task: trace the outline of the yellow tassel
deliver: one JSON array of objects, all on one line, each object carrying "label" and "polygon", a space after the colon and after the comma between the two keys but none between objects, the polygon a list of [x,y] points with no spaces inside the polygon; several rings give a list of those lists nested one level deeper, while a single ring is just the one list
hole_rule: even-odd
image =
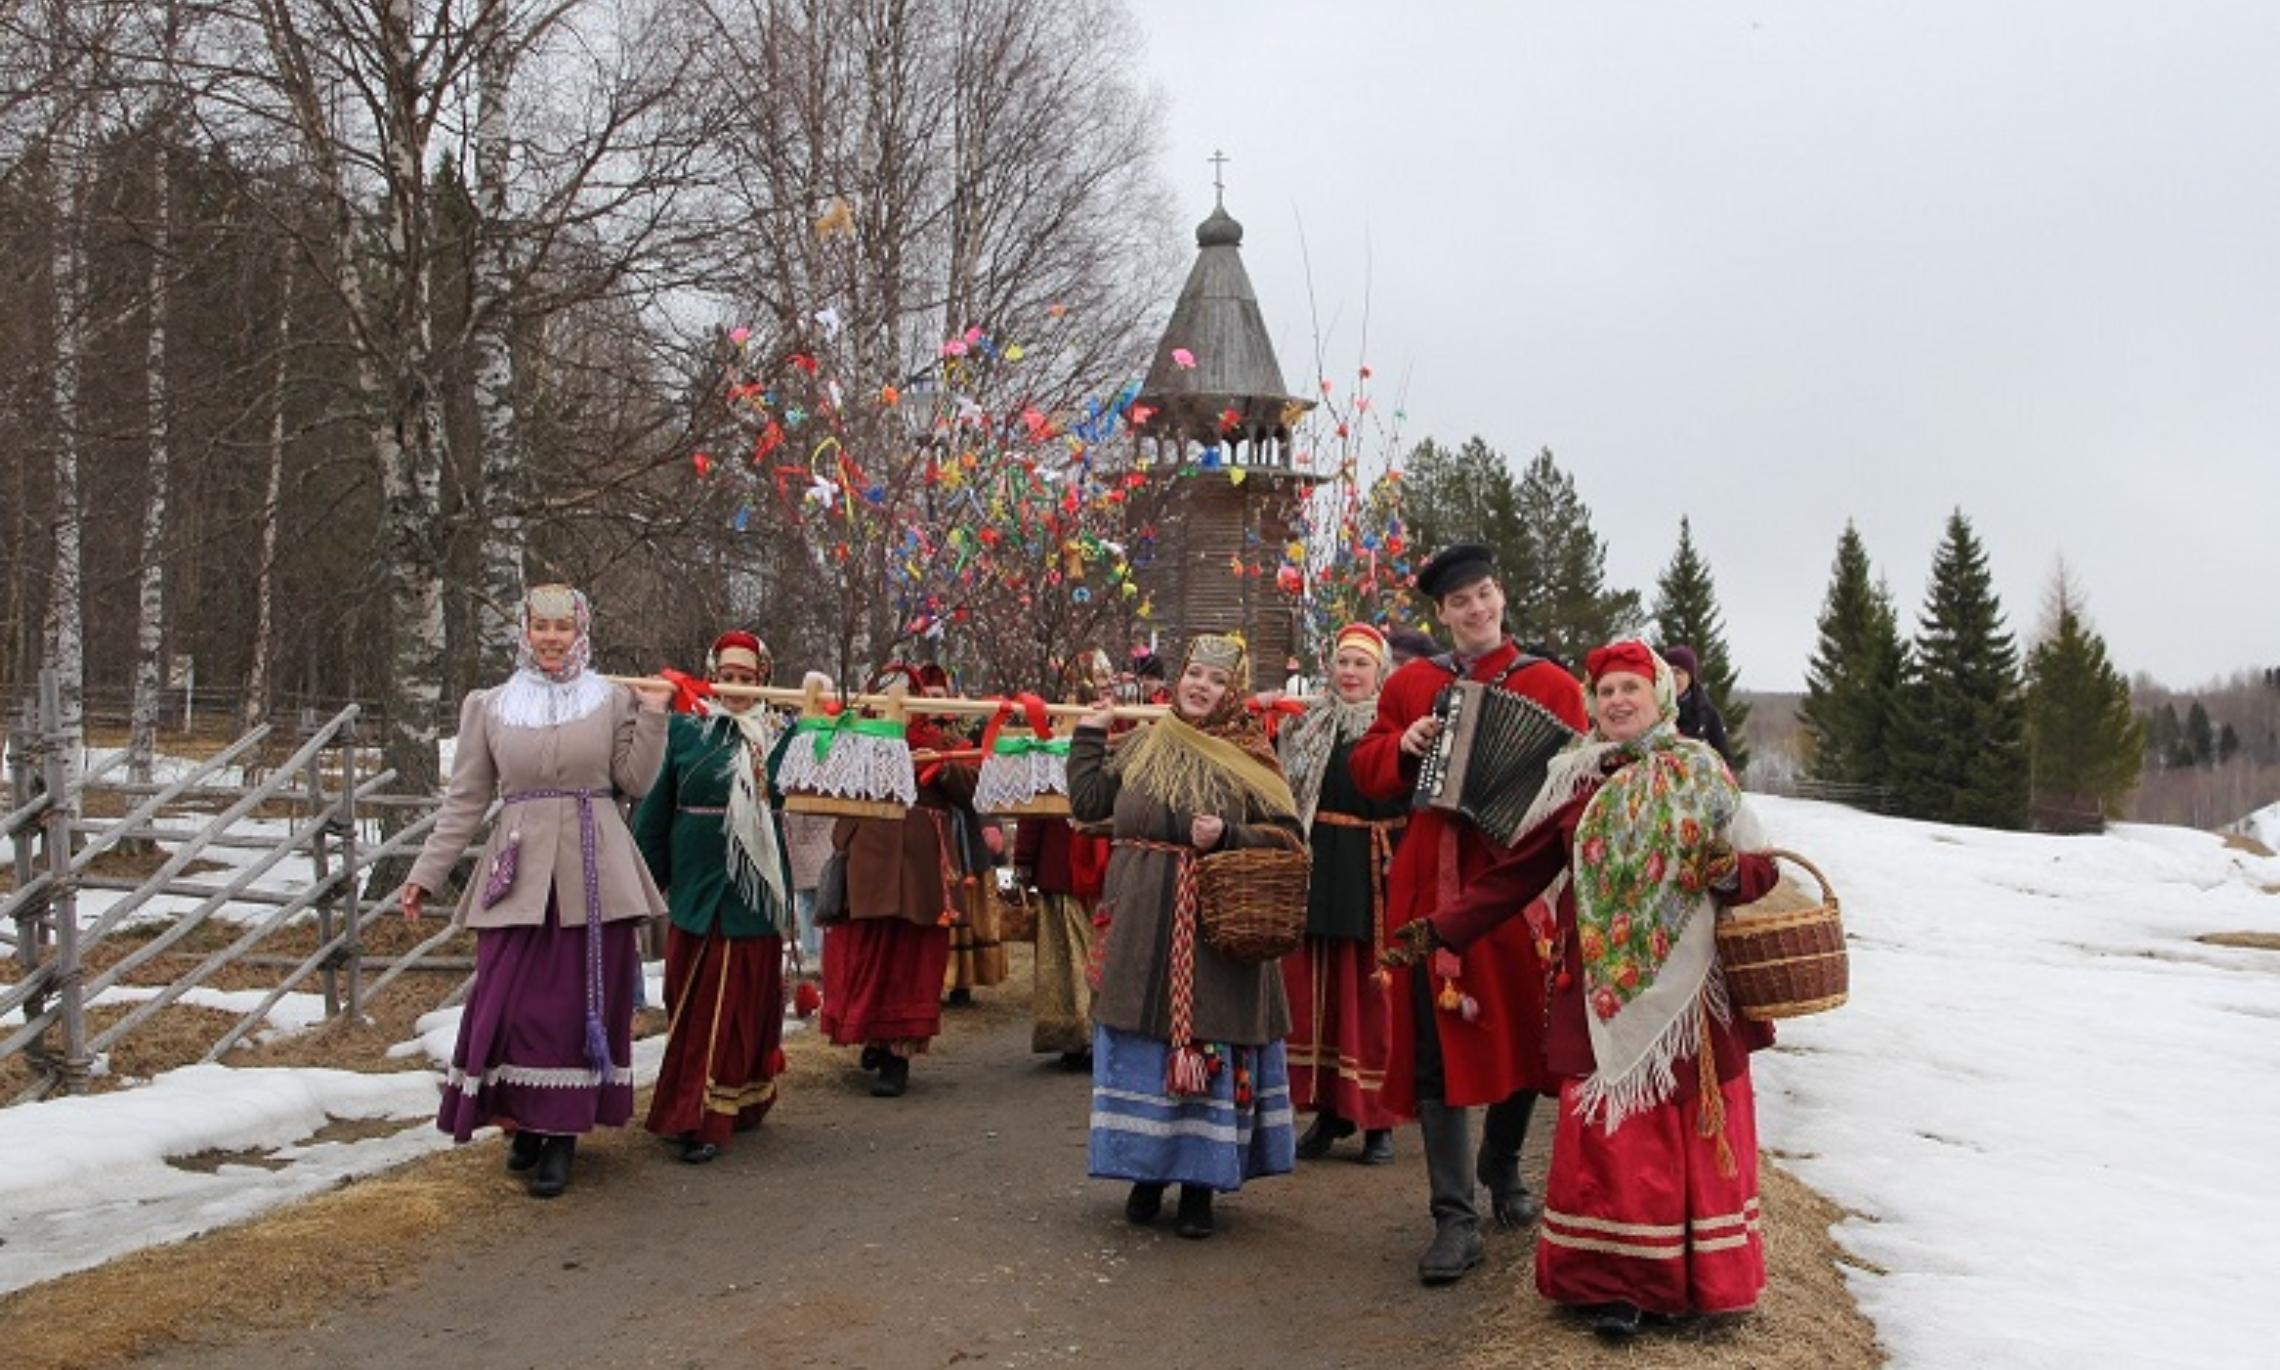
[{"label": "yellow tassel", "polygon": [[1453,980],[1444,980],[1442,988],[1437,997],[1437,1006],[1445,1011],[1456,1012],[1461,1008],[1462,997]]}]

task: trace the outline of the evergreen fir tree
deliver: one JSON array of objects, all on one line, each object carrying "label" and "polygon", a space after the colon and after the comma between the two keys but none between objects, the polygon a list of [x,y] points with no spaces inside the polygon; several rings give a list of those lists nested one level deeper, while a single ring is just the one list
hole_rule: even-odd
[{"label": "evergreen fir tree", "polygon": [[1983,549],[1960,509],[1953,513],[1933,562],[1932,576],[1897,714],[1893,767],[1901,805],[1911,816],[1988,827],[2019,828],[2026,819],[2029,773],[2016,644],[2004,625]]},{"label": "evergreen fir tree", "polygon": [[1897,612],[1887,588],[1871,579],[1871,563],[1857,528],[1849,520],[1840,540],[1818,625],[1818,640],[1808,668],[1800,716],[1811,744],[1810,773],[1815,779],[1835,783],[1882,786],[1892,783],[1887,745],[1906,655],[1898,633]]},{"label": "evergreen fir tree", "polygon": [[1749,761],[1743,732],[1750,706],[1736,694],[1737,675],[1724,636],[1711,571],[1692,543],[1690,520],[1682,515],[1679,544],[1673,558],[1657,580],[1654,627],[1660,645],[1684,644],[1693,647],[1701,670],[1701,682],[1726,726],[1732,767],[1739,774]]},{"label": "evergreen fir tree", "polygon": [[2219,766],[2229,763],[2241,748],[2241,739],[2232,723],[2228,721],[2222,725],[2217,739],[2216,756]]},{"label": "evergreen fir tree", "polygon": [[1643,620],[1636,591],[1612,591],[1605,586],[1605,546],[1592,529],[1590,511],[1547,447],[1530,462],[1517,483],[1516,518],[1535,557],[1527,575],[1518,567],[1504,580],[1514,634],[1523,645],[1538,645],[1577,672],[1590,649],[1637,632]]},{"label": "evergreen fir tree", "polygon": [[2028,655],[2025,707],[2028,746],[2032,760],[2033,807],[2048,823],[2072,828],[2075,816],[2119,817],[2122,803],[2144,773],[2145,729],[2132,712],[2128,682],[2110,663],[2102,637],[2084,620],[2080,595],[2061,567],[2053,579],[2048,630]]},{"label": "evergreen fir tree", "polygon": [[1413,449],[1404,465],[1401,483],[1401,513],[1409,544],[1417,550],[1419,563],[1449,545],[1464,542],[1481,542],[1495,549],[1500,578],[1510,595],[1513,582],[1538,578],[1536,553],[1516,515],[1516,489],[1509,462],[1477,435],[1454,450],[1428,439]]},{"label": "evergreen fir tree", "polygon": [[2182,740],[2184,764],[2205,768],[2214,763],[2216,741],[2211,719],[2205,707],[2198,699],[2190,707],[2185,722]]},{"label": "evergreen fir tree", "polygon": [[2145,717],[2145,751],[2147,764],[2160,769],[2170,769],[2182,735],[2182,727],[2172,701],[2164,701],[2159,709],[2148,711]]}]

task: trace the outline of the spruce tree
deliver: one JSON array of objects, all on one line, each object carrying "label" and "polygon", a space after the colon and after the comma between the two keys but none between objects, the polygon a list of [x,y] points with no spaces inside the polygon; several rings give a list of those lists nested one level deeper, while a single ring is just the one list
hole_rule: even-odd
[{"label": "spruce tree", "polygon": [[2025,823],[2029,774],[2017,650],[1993,589],[1985,553],[1960,509],[1953,513],[1933,563],[1931,581],[1900,700],[1892,759],[1901,806],[1914,817],[1988,827],[2019,828]]},{"label": "spruce tree", "polygon": [[1857,529],[1849,520],[1840,539],[1818,624],[1818,640],[1809,664],[1800,716],[1811,744],[1809,772],[1817,780],[1843,784],[1885,786],[1891,783],[1888,745],[1906,653],[1898,633],[1897,612],[1887,587],[1873,580],[1870,560]]},{"label": "spruce tree", "polygon": [[1516,581],[1537,579],[1536,556],[1516,515],[1516,489],[1510,466],[1505,456],[1476,435],[1454,450],[1429,439],[1420,443],[1405,461],[1401,483],[1401,516],[1418,564],[1449,545],[1478,541],[1495,549],[1500,579],[1509,588]]},{"label": "spruce tree", "polygon": [[2195,767],[2206,768],[2214,763],[2216,740],[2211,718],[2205,707],[2198,699],[2191,704],[2185,722],[2182,741],[2185,763]]},{"label": "spruce tree", "polygon": [[2045,823],[2071,828],[2078,816],[2119,817],[2121,806],[2143,773],[2146,730],[2132,711],[2128,682],[2110,663],[2102,637],[2084,620],[2080,595],[2061,566],[2053,580],[2046,633],[2027,656],[2026,731],[2032,766],[2033,808]]},{"label": "spruce tree", "polygon": [[2222,725],[2217,739],[2216,758],[2219,765],[2228,764],[2240,750],[2241,740],[2233,724],[2228,721]]},{"label": "spruce tree", "polygon": [[1694,649],[1700,669],[1700,681],[1725,724],[1733,769],[1739,774],[1749,761],[1743,732],[1750,706],[1736,694],[1737,675],[1725,640],[1711,572],[1691,540],[1690,520],[1682,515],[1679,543],[1672,560],[1657,580],[1654,629],[1661,645],[1686,644]]},{"label": "spruce tree", "polygon": [[2182,727],[2172,701],[2164,701],[2158,710],[2150,710],[2145,717],[2145,751],[2148,764],[2158,769],[2170,769],[2182,734]]},{"label": "spruce tree", "polygon": [[1578,495],[1572,478],[1560,470],[1548,447],[1531,460],[1517,484],[1515,513],[1528,545],[1537,554],[1531,578],[1516,573],[1505,580],[1515,636],[1524,644],[1541,646],[1570,668],[1578,671],[1591,648],[1637,632],[1642,620],[1638,592],[1609,590],[1605,581],[1605,546],[1592,529],[1590,511]]}]

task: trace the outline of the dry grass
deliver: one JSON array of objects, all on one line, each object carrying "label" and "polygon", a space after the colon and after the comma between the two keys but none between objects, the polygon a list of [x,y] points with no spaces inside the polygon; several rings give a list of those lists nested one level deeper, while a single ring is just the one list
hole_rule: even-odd
[{"label": "dry grass", "polygon": [[2238,833],[2220,834],[2225,848],[2242,851],[2257,857],[2271,857],[2276,854],[2268,845],[2249,835]]},{"label": "dry grass", "polygon": [[[246,1224],[131,1256],[0,1298],[8,1370],[42,1370],[113,1365],[176,1343],[228,1343],[258,1332],[301,1326],[343,1300],[376,1293],[429,1257],[444,1229],[495,1239],[519,1228],[538,1212],[517,1186],[500,1182],[498,1146],[463,1147],[281,1210]],[[596,1132],[579,1143],[579,1171],[604,1184],[609,1170],[648,1162],[656,1140],[635,1126]],[[787,1081],[817,1079],[849,1068],[844,1053],[830,1048],[812,1031],[786,1040]],[[393,1131],[405,1124],[334,1122],[316,1140],[347,1140],[359,1130]],[[244,1155],[180,1157],[189,1167],[248,1162]],[[402,1040],[361,1029],[355,1040]],[[647,1092],[636,1100],[635,1119],[647,1112]],[[324,1034],[314,1033],[275,1046],[282,1049]],[[284,1064],[255,1054],[253,1064]]]},{"label": "dry grass", "polygon": [[1760,1169],[1770,1284],[1756,1312],[1743,1317],[1656,1324],[1629,1344],[1602,1343],[1583,1323],[1536,1295],[1530,1243],[1501,1243],[1480,1276],[1514,1291],[1492,1315],[1463,1363],[1481,1370],[1526,1364],[1539,1370],[1661,1370],[1748,1367],[1752,1370],[1862,1370],[1885,1363],[1872,1326],[1856,1307],[1839,1266],[1850,1263],[1828,1235],[1843,1211],[1767,1160]]},{"label": "dry grass", "polygon": [[2254,931],[2220,932],[2200,935],[2195,940],[2201,943],[2216,946],[2273,951],[2280,951],[2280,934]]},{"label": "dry grass", "polygon": [[114,1364],[180,1341],[199,1341],[305,1324],[339,1299],[380,1291],[427,1251],[446,1228],[500,1232],[525,1219],[532,1206],[497,1178],[497,1147],[464,1149],[279,1210],[254,1223],[130,1255],[101,1267],[0,1298],[0,1324],[7,1327],[8,1364],[16,1370],[53,1370]]}]

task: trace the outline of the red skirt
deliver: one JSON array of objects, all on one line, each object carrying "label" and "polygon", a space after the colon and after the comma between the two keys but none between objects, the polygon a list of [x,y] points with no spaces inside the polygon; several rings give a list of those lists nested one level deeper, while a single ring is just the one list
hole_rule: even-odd
[{"label": "red skirt", "polygon": [[831,924],[826,928],[824,956],[824,1002],[820,1017],[826,1039],[837,1046],[923,1042],[939,1033],[944,978],[950,951],[949,929],[938,926],[923,926],[898,918],[872,918]]},{"label": "red skirt", "polygon": [[1399,1118],[1384,1105],[1381,1094],[1391,1053],[1390,992],[1378,983],[1369,944],[1359,940],[1312,937],[1281,961],[1293,1024],[1286,1042],[1292,1104],[1299,1113],[1322,1108],[1369,1131],[1397,1126]]},{"label": "red skirt", "polygon": [[1580,1080],[1562,1084],[1537,1255],[1537,1284],[1542,1296],[1561,1304],[1588,1305],[1623,1302],[1666,1316],[1739,1312],[1754,1306],[1767,1281],[1758,1192],[1758,1158],[1751,1079],[1746,1070],[1722,1085],[1726,1135],[1736,1174],[1720,1175],[1716,1139],[1699,1135],[1700,1094],[1684,1087],[1667,1102],[1626,1118],[1612,1136],[1596,1123],[1586,1124],[1575,1109]]},{"label": "red skirt", "polygon": [[668,1039],[645,1127],[663,1137],[694,1135],[699,1141],[720,1145],[735,1131],[758,1125],[776,1098],[775,1076],[781,1072],[784,999],[781,938],[773,936],[730,939],[716,928],[702,937],[668,926],[664,986],[670,1021]]}]

